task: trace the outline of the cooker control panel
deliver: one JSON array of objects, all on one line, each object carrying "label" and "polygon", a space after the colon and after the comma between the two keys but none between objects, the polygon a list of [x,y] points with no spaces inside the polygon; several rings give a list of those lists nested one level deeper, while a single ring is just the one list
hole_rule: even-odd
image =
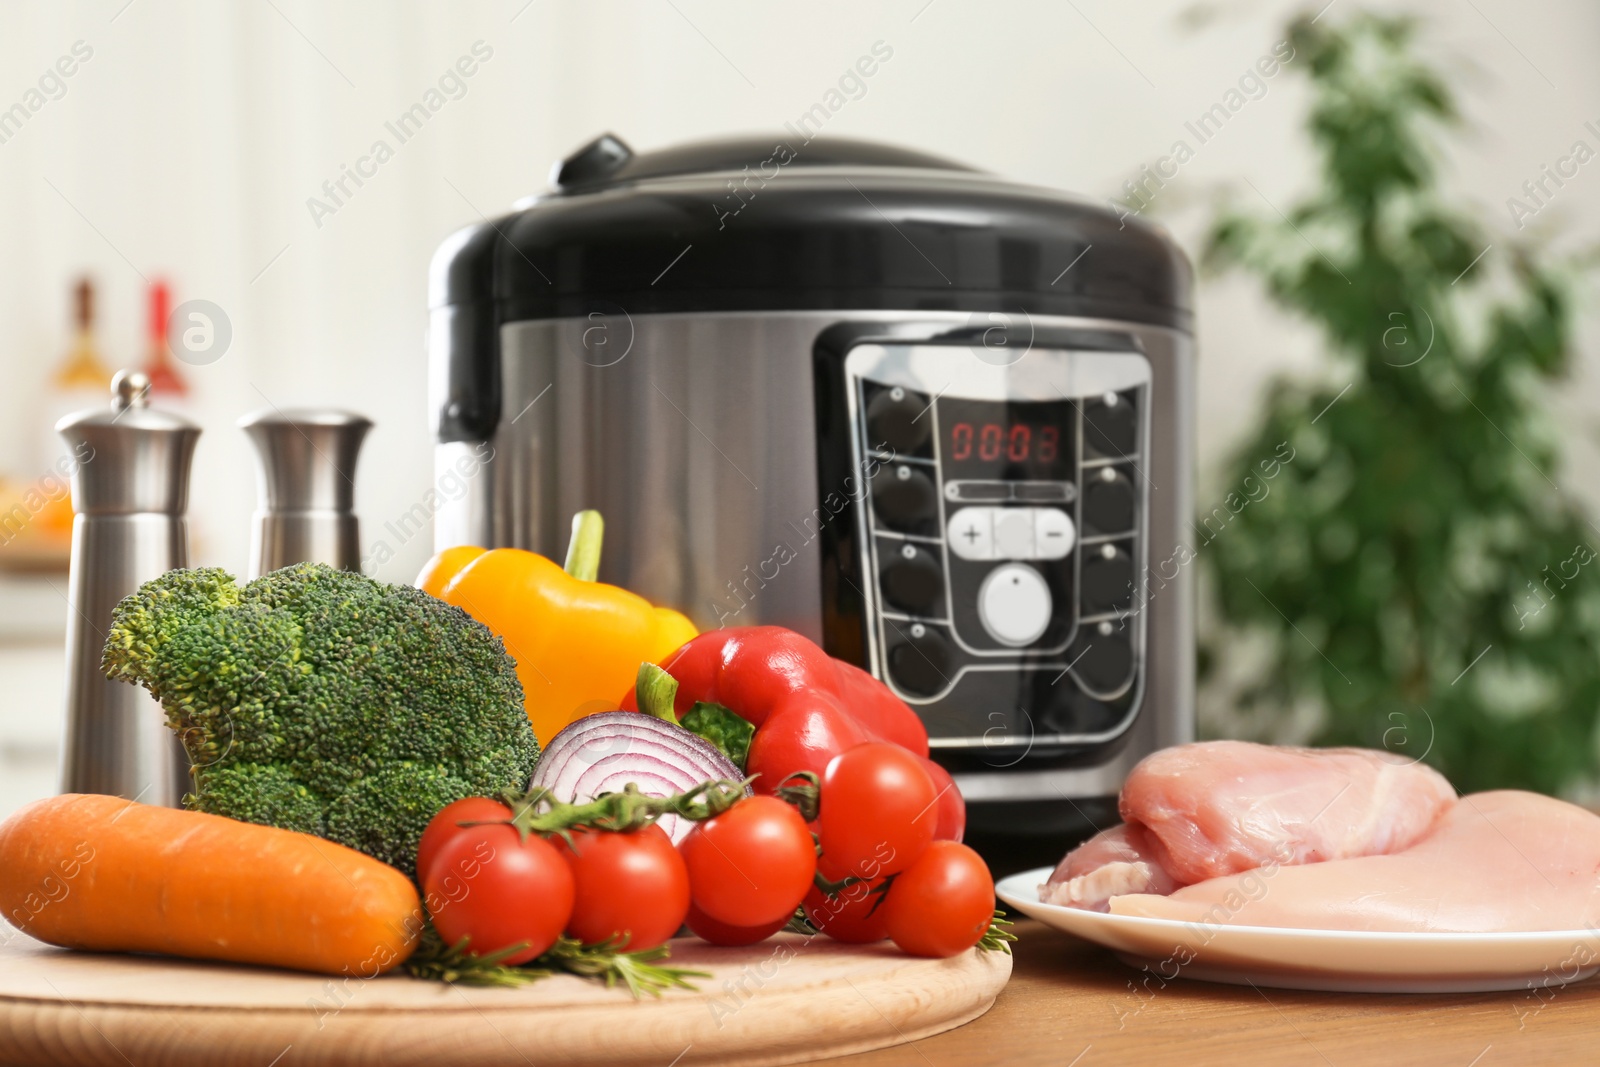
[{"label": "cooker control panel", "polygon": [[1145,565],[1149,363],[1140,352],[1032,350],[1002,367],[964,346],[861,344],[845,360],[856,462],[864,477],[856,533],[862,551],[864,624],[872,669],[924,717],[936,748],[994,747],[997,723],[1009,742],[1061,746],[1105,741],[1125,729],[1138,711],[1143,675],[1144,620],[1138,611]]}]

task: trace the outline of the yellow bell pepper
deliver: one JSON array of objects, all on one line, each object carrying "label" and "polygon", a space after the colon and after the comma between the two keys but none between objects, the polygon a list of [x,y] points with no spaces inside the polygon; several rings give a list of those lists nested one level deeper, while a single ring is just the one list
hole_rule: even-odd
[{"label": "yellow bell pepper", "polygon": [[519,549],[461,546],[444,550],[428,562],[417,580],[418,587],[464,610],[501,638],[516,664],[528,715],[537,738],[544,745],[569,723],[590,713],[613,710],[634,682],[642,662],[661,663],[698,632],[680,612],[657,607],[627,590],[595,581],[603,526],[598,511],[575,516],[566,569],[542,555]]}]

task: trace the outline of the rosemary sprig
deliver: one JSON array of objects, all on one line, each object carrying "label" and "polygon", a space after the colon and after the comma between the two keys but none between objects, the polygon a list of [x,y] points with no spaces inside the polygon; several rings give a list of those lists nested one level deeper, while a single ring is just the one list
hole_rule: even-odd
[{"label": "rosemary sprig", "polygon": [[622,983],[637,1000],[647,994],[655,997],[668,988],[696,989],[687,979],[712,977],[709,972],[655,965],[671,954],[667,945],[635,952],[621,951],[619,938],[588,946],[573,938],[561,937],[549,950],[527,965],[506,965],[500,961],[521,950],[521,944],[479,957],[468,952],[468,938],[448,946],[430,923],[424,927],[417,950],[404,966],[416,978],[475,986],[518,987],[562,971],[581,977],[603,981],[608,989]]},{"label": "rosemary sprig", "polygon": [[545,969],[506,965],[499,962],[521,950],[526,943],[515,945],[493,953],[477,956],[467,952],[468,938],[463,938],[454,945],[446,944],[430,922],[423,927],[418,947],[405,964],[407,971],[415,977],[427,980],[478,986],[519,987],[554,973]]},{"label": "rosemary sprig", "polygon": [[583,977],[603,980],[608,989],[623,983],[636,1000],[644,995],[659,996],[662,991],[672,988],[697,989],[688,978],[712,978],[709,972],[680,968],[655,966],[655,961],[667,958],[670,953],[666,945],[635,952],[619,951],[619,938],[593,945],[584,945],[581,941],[563,936],[535,962]]},{"label": "rosemary sprig", "polygon": [[1013,925],[1006,917],[1004,910],[996,909],[990,924],[982,939],[978,943],[977,948],[981,951],[1000,951],[1011,955],[1010,942],[1017,942],[1017,936],[1004,928]]}]

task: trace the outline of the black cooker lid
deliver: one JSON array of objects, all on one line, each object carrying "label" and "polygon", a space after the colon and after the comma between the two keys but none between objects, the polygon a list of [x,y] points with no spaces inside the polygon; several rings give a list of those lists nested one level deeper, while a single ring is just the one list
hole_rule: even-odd
[{"label": "black cooker lid", "polygon": [[444,241],[433,260],[429,281],[436,359],[446,389],[434,420],[439,441],[486,440],[498,421],[500,404],[499,333],[505,322],[587,315],[825,310],[869,310],[997,312],[1090,317],[1189,329],[1191,272],[1184,254],[1156,228],[1101,204],[1003,180],[923,153],[863,142],[803,136],[790,126],[781,135],[705,142],[637,154],[608,133],[555,166],[552,191],[517,204],[519,211],[463,230]]},{"label": "black cooker lid", "polygon": [[597,300],[638,313],[816,309],[996,310],[1112,318],[1188,328],[1191,273],[1184,255],[1156,229],[1099,204],[999,179],[924,153],[857,141],[817,138],[807,141],[786,131],[784,136],[710,141],[637,154],[607,133],[554,167],[554,191],[519,204],[522,210],[462,231],[445,242],[432,263],[430,306],[495,303],[501,322],[587,314]]},{"label": "black cooker lid", "polygon": [[779,159],[775,143],[766,138],[736,138],[692,143],[635,155],[618,137],[607,132],[552,167],[551,182],[564,192],[591,191],[598,187],[649,178],[742,171],[744,167],[773,160],[766,173],[789,165],[806,166],[903,167],[976,173],[971,168],[926,153],[875,143],[844,139],[816,139],[786,163]]}]

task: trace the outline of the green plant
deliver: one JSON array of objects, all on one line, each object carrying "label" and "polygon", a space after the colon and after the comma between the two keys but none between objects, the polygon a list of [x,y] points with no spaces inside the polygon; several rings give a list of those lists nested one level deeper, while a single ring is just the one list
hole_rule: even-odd
[{"label": "green plant", "polygon": [[[1280,380],[1271,387],[1261,423],[1224,465],[1225,486],[1265,485],[1246,506],[1201,514],[1201,528],[1213,536],[1200,551],[1221,624],[1203,640],[1202,664],[1216,683],[1218,660],[1253,640],[1264,655],[1233,705],[1245,716],[1309,703],[1316,711],[1317,743],[1380,745],[1429,760],[1464,790],[1513,785],[1552,792],[1578,789],[1594,777],[1600,686],[1600,566],[1592,566],[1600,533],[1554,480],[1558,449],[1547,417],[1548,396],[1569,363],[1573,269],[1485,230],[1449,203],[1436,181],[1437,145],[1460,120],[1442,78],[1413,55],[1414,24],[1407,19],[1358,14],[1338,24],[1300,20],[1291,27],[1295,71],[1307,74],[1312,92],[1308,131],[1322,159],[1318,189],[1285,214],[1223,212],[1209,234],[1206,265],[1241,269],[1260,279],[1274,302],[1318,328],[1329,357],[1317,384]],[[1291,456],[1263,483],[1260,463]]]},{"label": "green plant", "polygon": [[461,610],[408,586],[394,586],[322,565],[302,564],[270,573],[240,587],[224,569],[176,570],[148,582],[116,606],[102,660],[107,676],[144,685],[160,701],[194,766],[194,791],[184,802],[195,810],[321,836],[362,851],[411,874],[420,836],[435,812],[456,800],[525,785],[540,750],[526,715],[514,664],[497,638]]}]

